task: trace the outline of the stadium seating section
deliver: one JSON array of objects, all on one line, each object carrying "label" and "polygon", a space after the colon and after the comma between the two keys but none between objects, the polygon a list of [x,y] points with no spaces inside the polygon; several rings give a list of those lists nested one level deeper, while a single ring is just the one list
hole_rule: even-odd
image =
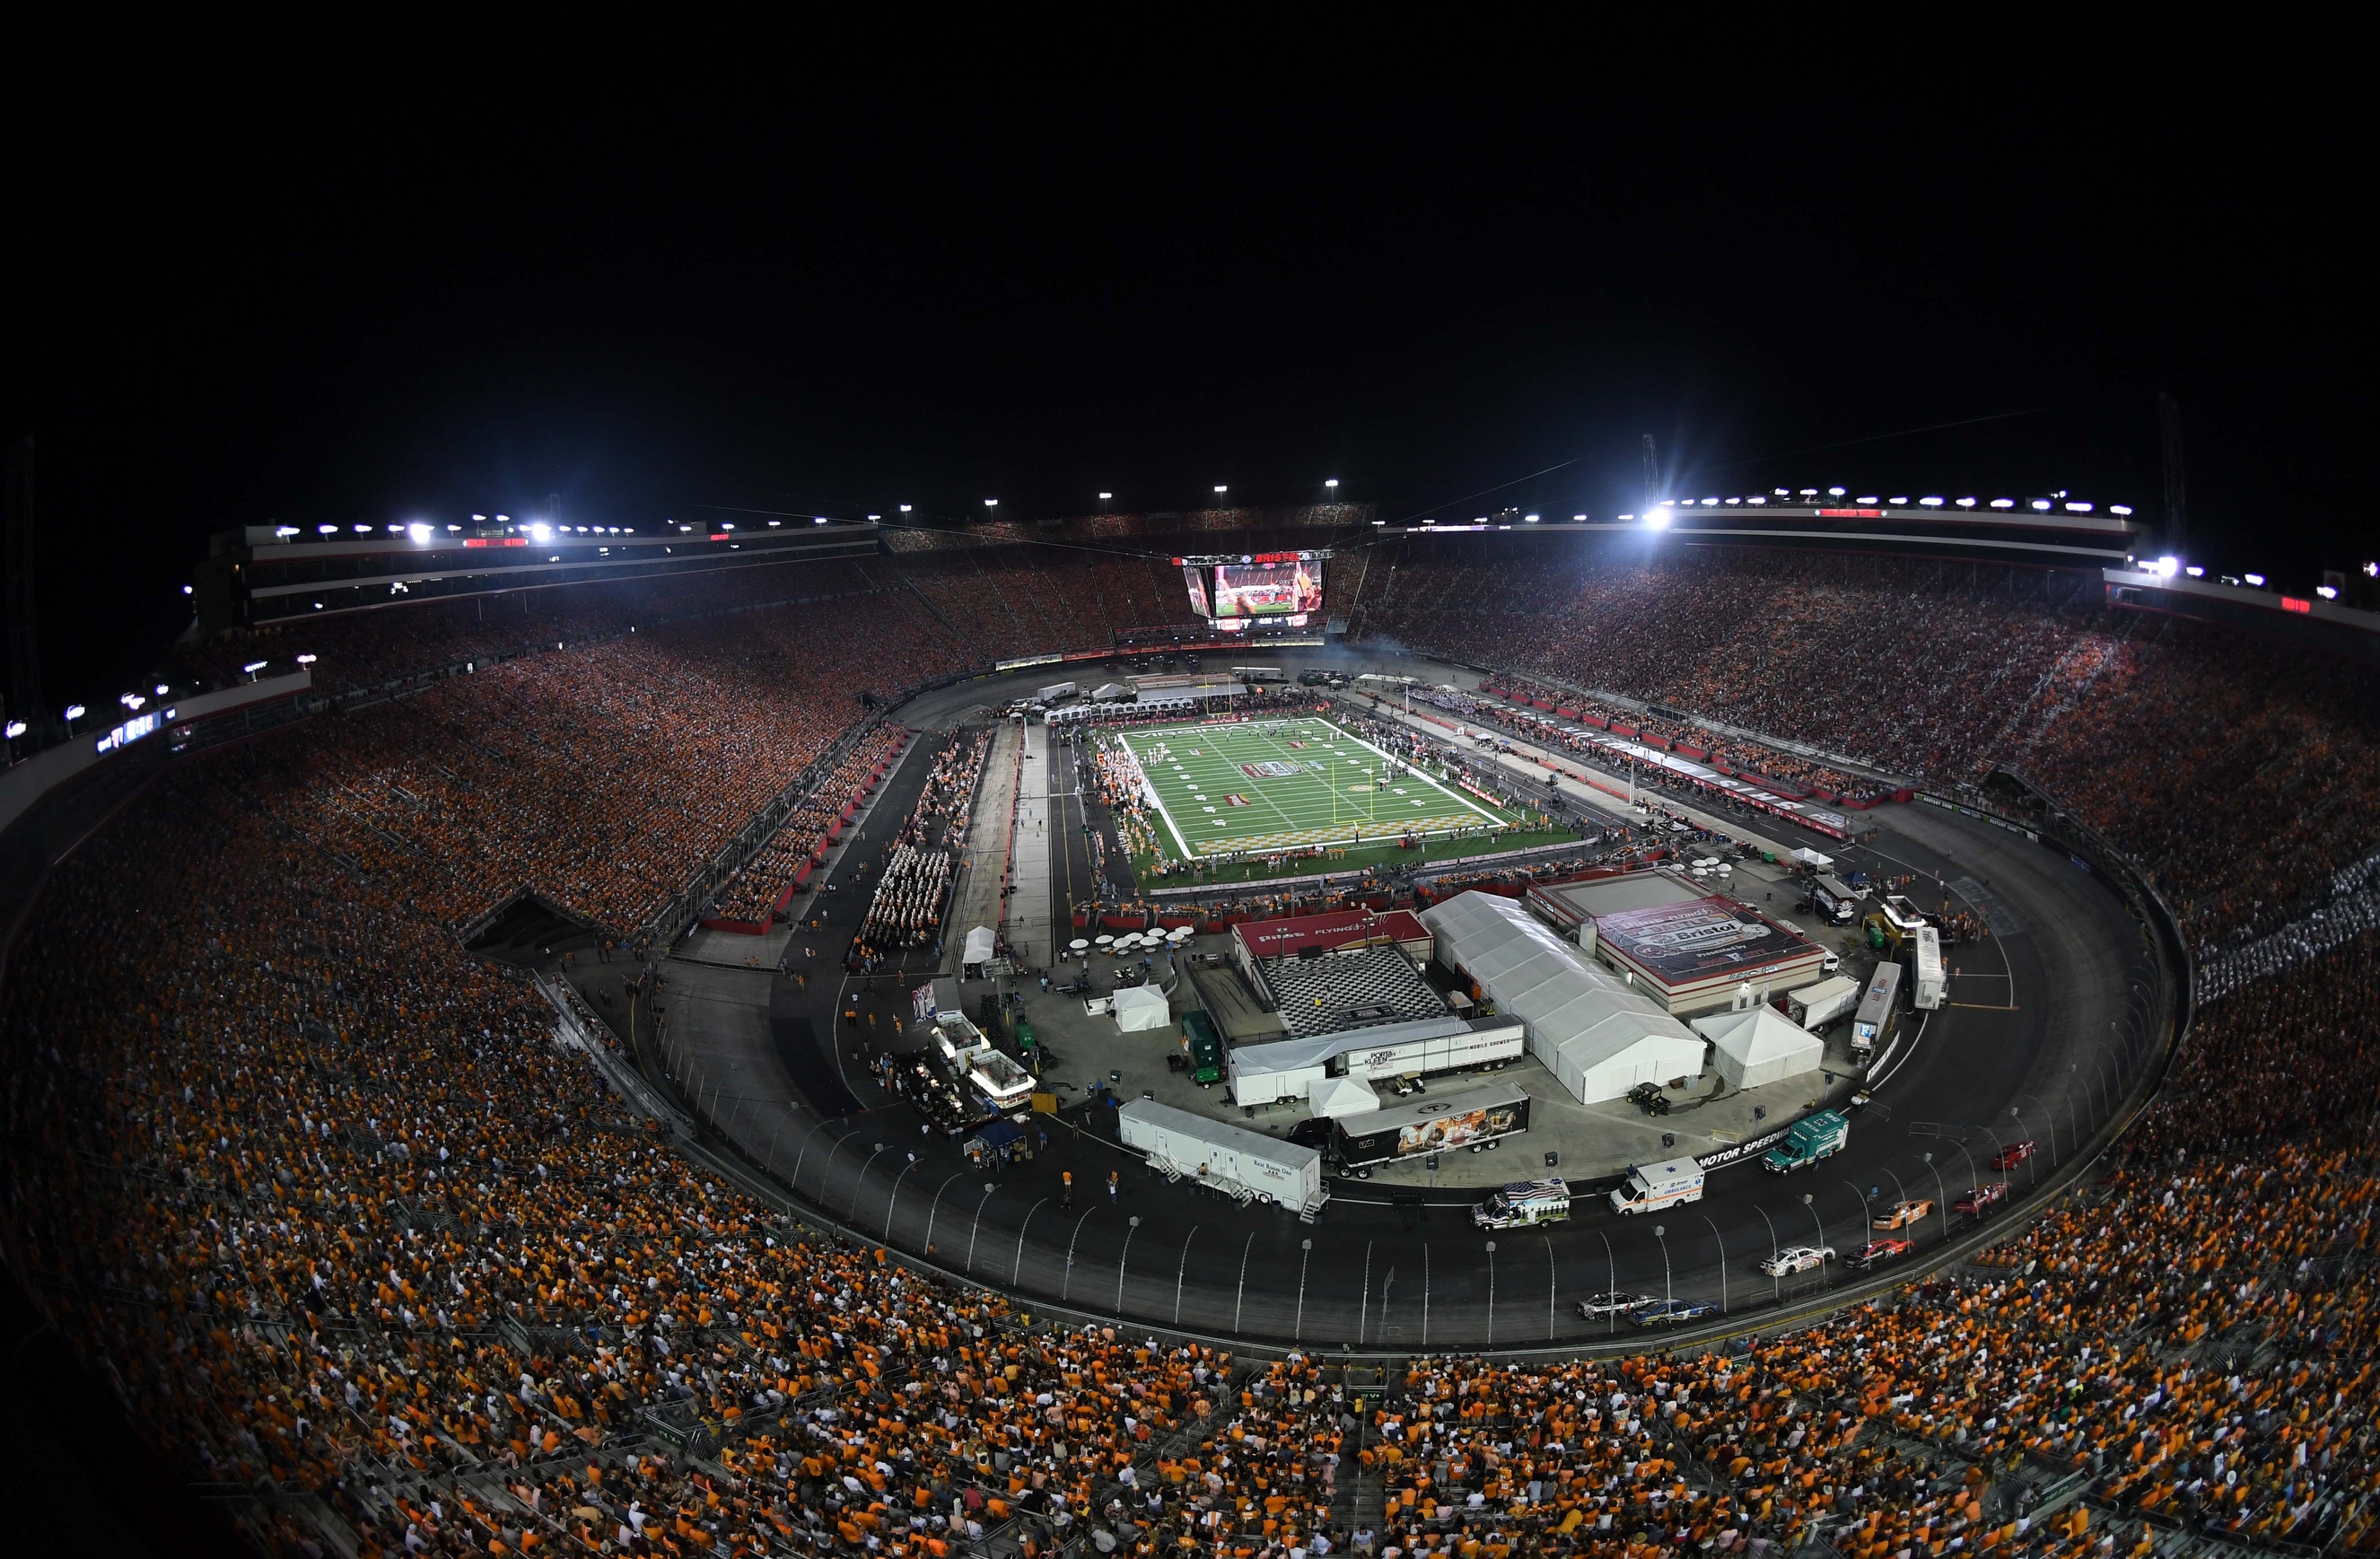
[{"label": "stadium seating section", "polygon": [[[518,621],[461,603],[319,626],[323,682],[353,688],[483,655],[512,659],[175,767],[59,868],[10,954],[5,1010],[12,1245],[61,1329],[190,1479],[278,1491],[231,1508],[271,1553],[321,1553],[333,1519],[368,1553],[953,1554],[1001,1534],[1037,1558],[1078,1543],[1199,1559],[1334,1552],[1636,1559],[1824,1542],[1841,1556],[2143,1553],[2185,1524],[2238,1541],[2368,1545],[2380,1486],[2373,1366],[2380,1328],[2370,1276],[2380,940],[2370,934],[2208,1007],[2168,1089],[2089,1187],[1971,1266],[1741,1352],[1544,1365],[1416,1358],[1357,1402],[1333,1365],[1247,1362],[1113,1329],[1026,1329],[998,1297],[919,1278],[865,1246],[796,1234],[634,1126],[525,982],[461,951],[454,932],[523,883],[608,929],[631,930],[881,694],[1010,652],[1075,643],[1179,607],[1162,566],[1104,553],[960,548],[539,602]],[[2008,764],[2073,807],[2150,871],[2206,949],[2283,925],[2335,871],[2380,847],[2371,678],[2277,643],[2044,593],[2037,576],[1879,560],[1713,551],[1644,563],[1416,546],[1366,570],[1363,632],[1712,717],[1945,784]],[[700,1420],[722,1448],[693,1457],[654,1429]],[[759,904],[788,864],[773,859],[731,892]],[[2018,1475],[2064,1496],[2022,1512],[2008,1492]]]}]

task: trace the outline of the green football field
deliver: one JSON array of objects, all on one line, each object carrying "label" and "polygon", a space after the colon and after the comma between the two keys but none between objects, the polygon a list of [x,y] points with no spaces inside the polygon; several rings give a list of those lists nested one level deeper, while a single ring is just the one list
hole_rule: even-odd
[{"label": "green football field", "polygon": [[1115,733],[1148,782],[1162,850],[1185,861],[1228,854],[1393,840],[1403,834],[1435,836],[1511,828],[1514,821],[1493,805],[1402,762],[1324,719],[1306,717],[1286,720],[1138,728]]}]

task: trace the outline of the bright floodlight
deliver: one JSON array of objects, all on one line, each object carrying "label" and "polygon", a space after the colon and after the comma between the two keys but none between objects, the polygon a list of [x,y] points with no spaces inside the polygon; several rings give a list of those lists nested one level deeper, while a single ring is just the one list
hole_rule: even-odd
[{"label": "bright floodlight", "polygon": [[1864,495],[1853,500],[1855,504],[1864,506],[1876,505],[1880,500],[1875,495]]},{"label": "bright floodlight", "polygon": [[1997,498],[1989,502],[1989,506],[1994,509],[2009,509],[2013,508],[2015,500],[2006,498]]},{"label": "bright floodlight", "polygon": [[407,533],[416,543],[426,543],[432,536],[432,529],[428,523],[417,521],[410,524],[407,527]]},{"label": "bright floodlight", "polygon": [[899,512],[905,513],[912,512],[913,505],[906,504],[898,505]]},{"label": "bright floodlight", "polygon": [[1840,498],[1845,495],[1847,490],[1840,485],[1827,489],[1828,495]]},{"label": "bright floodlight", "polygon": [[1921,496],[1918,501],[1922,506],[1936,507],[1942,506],[1946,500],[1941,496],[1936,495]]},{"label": "bright floodlight", "polygon": [[251,676],[256,672],[261,669],[270,663],[264,661],[254,662],[243,665],[243,672]]},{"label": "bright floodlight", "polygon": [[2170,554],[2158,557],[2148,571],[2155,577],[2169,579],[2179,571],[2180,560]]},{"label": "bright floodlight", "polygon": [[1972,496],[1959,498],[1955,502],[1957,506],[1967,509],[1971,509],[1976,506],[1977,499]]},{"label": "bright floodlight", "polygon": [[[822,525],[829,523],[827,517],[814,517],[814,524]],[[777,523],[772,520],[772,524]]]},{"label": "bright floodlight", "polygon": [[369,534],[371,529],[369,525],[358,523],[354,527],[354,530],[359,534]]},{"label": "bright floodlight", "polygon": [[147,700],[138,694],[128,693],[119,696],[119,702],[128,709],[137,712]]},{"label": "bright floodlight", "polygon": [[302,665],[315,664],[318,658],[314,653],[309,652],[300,654],[296,657],[297,663]]},{"label": "bright floodlight", "polygon": [[318,532],[324,535],[334,534],[338,529],[335,525],[326,523],[318,526]]},{"label": "bright floodlight", "polygon": [[552,534],[551,527],[541,522],[531,523],[528,528],[531,537],[538,542],[541,544],[549,541]]},{"label": "bright floodlight", "polygon": [[156,696],[161,698],[166,695],[169,690],[168,685],[161,684],[154,686],[153,691]]},{"label": "bright floodlight", "polygon": [[1753,505],[1764,505],[1767,501],[1766,495],[1754,495],[1746,500],[1747,504]]},{"label": "bright floodlight", "polygon": [[2335,600],[2338,593],[2337,588],[2327,585],[2323,585],[2316,588],[2316,593],[2325,600]]},{"label": "bright floodlight", "polygon": [[2045,499],[2031,500],[2030,507],[2036,512],[2046,512],[2052,507],[2051,501]]},{"label": "bright floodlight", "polygon": [[[1111,492],[1103,492],[1098,494],[1100,501],[1111,501],[1115,495]],[[907,505],[904,505],[905,509]]]},{"label": "bright floodlight", "polygon": [[2111,514],[2120,517],[2129,517],[2133,513],[2133,509],[2129,505],[2111,505],[2108,509]]},{"label": "bright floodlight", "polygon": [[1589,517],[1585,514],[1583,513],[1572,516],[1575,522],[1585,522]]},{"label": "bright floodlight", "polygon": [[2087,502],[2067,502],[2064,506],[2068,512],[2080,513],[2090,513],[2095,505]]},{"label": "bright floodlight", "polygon": [[1214,487],[1213,491],[1220,495],[1228,492],[1228,486],[1223,484],[1219,484]]},{"label": "bright floodlight", "polygon": [[1648,530],[1658,531],[1669,529],[1672,518],[1672,513],[1666,505],[1654,510],[1645,516],[1645,524]]},{"label": "bright floodlight", "polygon": [[999,500],[995,498],[988,498],[983,501],[985,506],[990,507],[995,507],[999,505]]},{"label": "bright floodlight", "polygon": [[2193,579],[2203,578],[2204,573],[2203,566],[2187,566],[2184,570],[2187,576]]},{"label": "bright floodlight", "polygon": [[1524,516],[1524,522],[1533,523],[1539,522],[1540,517],[1537,513],[1531,513]]},{"label": "bright floodlight", "polygon": [[2252,587],[2262,588],[2266,582],[2265,577],[2257,573],[2251,572],[2243,575],[2246,583]]},{"label": "bright floodlight", "polygon": [[29,728],[24,721],[7,721],[5,729],[6,737],[11,740],[24,736]]},{"label": "bright floodlight", "polygon": [[299,528],[285,525],[275,527],[274,534],[277,538],[290,536],[299,533]]},{"label": "bright floodlight", "polygon": [[67,707],[63,717],[69,722],[83,717],[87,712],[85,706],[79,704],[73,704]]}]

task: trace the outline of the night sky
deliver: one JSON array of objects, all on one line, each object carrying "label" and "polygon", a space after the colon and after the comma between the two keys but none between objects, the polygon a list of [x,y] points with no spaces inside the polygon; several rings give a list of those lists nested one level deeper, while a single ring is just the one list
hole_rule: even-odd
[{"label": "night sky", "polygon": [[932,94],[700,119],[640,109],[592,128],[580,114],[378,109],[376,130],[207,115],[51,140],[30,162],[4,428],[37,436],[47,700],[112,701],[188,617],[179,591],[210,533],[225,526],[540,513],[553,492],[569,518],[634,522],[713,505],[965,521],[997,495],[1003,518],[1146,507],[1311,500],[1330,476],[1386,516],[1469,516],[1499,504],[1605,518],[1641,503],[1639,436],[1655,433],[1682,495],[1807,485],[2023,497],[2060,489],[2161,514],[2156,390],[2180,400],[2187,437],[2193,558],[2296,580],[2364,561],[2355,446],[2370,419],[2368,282],[2348,269],[2338,209],[2344,117],[2180,128],[2174,112],[2064,89],[1819,105],[1828,94],[1683,93],[1607,113],[1368,100],[1324,90],[1129,108],[1108,102],[934,107]]}]

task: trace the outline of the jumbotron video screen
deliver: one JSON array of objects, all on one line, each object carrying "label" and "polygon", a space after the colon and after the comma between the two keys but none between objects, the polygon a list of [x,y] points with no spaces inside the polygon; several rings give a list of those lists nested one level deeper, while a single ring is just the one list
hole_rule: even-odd
[{"label": "jumbotron video screen", "polygon": [[1294,616],[1320,611],[1322,603],[1321,561],[1303,558],[1281,562],[1217,566],[1213,589],[1214,615],[1220,619]]}]

